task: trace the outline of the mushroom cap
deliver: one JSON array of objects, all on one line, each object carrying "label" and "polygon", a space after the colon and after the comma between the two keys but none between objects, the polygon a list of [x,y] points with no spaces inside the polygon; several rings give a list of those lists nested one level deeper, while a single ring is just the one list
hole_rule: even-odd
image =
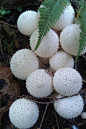
[{"label": "mushroom cap", "polygon": [[32,50],[26,49],[22,49],[20,50],[19,50],[12,56],[10,64],[10,68],[12,72],[15,76],[16,77],[20,79],[25,80],[30,73],[39,68],[39,63],[37,57],[33,52]]},{"label": "mushroom cap", "polygon": [[82,86],[82,78],[78,71],[77,71],[74,69],[69,67],[65,67],[63,68],[62,68],[56,71],[53,78],[53,85],[55,90],[60,94],[64,96],[70,96],[78,93],[80,90]]},{"label": "mushroom cap", "polygon": [[82,112],[81,114],[81,118],[84,119],[86,119],[86,112]]},{"label": "mushroom cap", "polygon": [[59,31],[66,27],[67,26],[71,24],[73,24],[74,19],[75,17],[75,13],[73,7],[71,5],[67,5],[64,10],[59,19],[58,18],[58,22],[57,20],[53,28],[57,31]]},{"label": "mushroom cap", "polygon": [[78,54],[79,48],[79,43],[81,28],[80,30],[80,25],[78,24],[73,24],[69,25],[63,29],[60,35],[60,42],[63,49],[64,50],[70,54],[71,55],[77,56],[76,55]]},{"label": "mushroom cap", "polygon": [[60,99],[54,102],[54,107],[56,112],[62,117],[67,119],[71,119],[76,117],[81,114],[82,110],[83,112],[84,103],[82,97],[79,95],[75,96],[74,96]]},{"label": "mushroom cap", "polygon": [[53,90],[52,85],[52,76],[49,75],[45,70],[46,69],[40,69],[33,71],[27,78],[26,83],[26,87],[29,93],[35,97],[42,98],[42,97],[46,97],[51,94]]},{"label": "mushroom cap", "polygon": [[30,36],[38,27],[38,13],[36,11],[28,10],[24,12],[20,14],[20,15],[17,21],[17,26],[19,31],[23,34],[27,36]]},{"label": "mushroom cap", "polygon": [[37,104],[36,103],[24,98],[19,98],[21,99],[18,99],[12,103],[12,104],[9,109],[9,116],[10,120],[15,127],[23,129],[29,128],[33,126],[36,122],[38,118],[39,114],[39,110]]},{"label": "mushroom cap", "polygon": [[74,60],[72,56],[65,52],[61,50],[62,51],[59,51],[51,57],[49,59],[49,63],[51,68],[55,70],[57,70],[63,67],[72,67],[73,69],[74,64]]},{"label": "mushroom cap", "polygon": [[55,55],[55,51],[56,53],[59,47],[59,38],[55,31],[51,29],[50,29],[46,35],[47,36],[44,36],[39,46],[35,52],[34,49],[35,49],[38,39],[38,34],[39,36],[38,30],[38,29],[34,31],[30,38],[30,44],[31,48],[34,52],[36,54],[40,57],[47,58],[53,55],[54,53]]}]

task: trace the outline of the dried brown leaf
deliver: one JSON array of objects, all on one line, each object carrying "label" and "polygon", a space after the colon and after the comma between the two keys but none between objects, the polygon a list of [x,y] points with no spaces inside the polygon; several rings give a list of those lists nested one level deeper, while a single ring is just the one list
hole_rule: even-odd
[{"label": "dried brown leaf", "polygon": [[[9,108],[9,107],[15,99],[19,96],[20,96],[20,87],[17,81],[12,80],[12,73],[9,67],[5,67],[0,65],[0,78],[2,82],[2,79],[5,80],[5,84],[4,82],[3,86],[1,86],[0,91],[0,102],[1,100],[0,107],[0,121],[1,123],[1,119],[2,117],[4,112],[6,112]],[[2,101],[4,103],[4,107],[2,103]],[[5,99],[7,100],[4,100]]]},{"label": "dried brown leaf", "polygon": [[0,66],[0,79],[4,79],[8,82],[6,83],[11,82],[12,82],[12,73],[9,67],[5,67],[1,65]]}]

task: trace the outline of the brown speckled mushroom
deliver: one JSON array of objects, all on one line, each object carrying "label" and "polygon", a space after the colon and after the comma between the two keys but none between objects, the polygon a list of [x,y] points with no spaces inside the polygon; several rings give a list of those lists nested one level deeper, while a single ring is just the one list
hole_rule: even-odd
[{"label": "brown speckled mushroom", "polygon": [[39,111],[38,107],[36,103],[24,98],[20,98],[20,99],[15,100],[12,104],[9,109],[9,116],[10,120],[14,126],[20,129],[26,129],[31,127],[35,124],[37,120],[39,115]]},{"label": "brown speckled mushroom", "polygon": [[27,77],[30,73],[39,68],[39,62],[37,57],[33,52],[32,50],[26,49],[23,49],[19,50],[12,56],[10,64],[10,68],[12,72],[15,76],[16,77],[23,80],[26,80]]}]

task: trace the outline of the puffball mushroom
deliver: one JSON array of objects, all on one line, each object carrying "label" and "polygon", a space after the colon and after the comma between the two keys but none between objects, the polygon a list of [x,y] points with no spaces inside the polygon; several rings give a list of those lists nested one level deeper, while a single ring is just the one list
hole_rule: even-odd
[{"label": "puffball mushroom", "polygon": [[39,62],[36,55],[34,54],[32,50],[26,49],[22,49],[20,50],[19,50],[12,56],[10,64],[10,68],[12,72],[15,76],[16,77],[20,79],[25,80],[30,73],[39,68]]},{"label": "puffball mushroom", "polygon": [[86,112],[82,112],[81,114],[81,118],[84,119],[86,119]]},{"label": "puffball mushroom", "polygon": [[65,51],[71,55],[77,56],[76,55],[78,54],[79,48],[79,43],[81,28],[80,30],[80,25],[78,24],[72,24],[70,25],[69,25],[63,29],[60,35],[60,42],[63,49]]},{"label": "puffball mushroom", "polygon": [[61,50],[62,51],[59,51],[55,54],[49,58],[49,63],[51,68],[55,70],[57,70],[63,67],[72,67],[73,69],[74,64],[74,60],[72,56],[65,52]]},{"label": "puffball mushroom", "polygon": [[12,104],[9,109],[9,117],[12,124],[16,127],[20,129],[26,129],[31,127],[35,124],[37,120],[39,115],[39,111],[38,107],[36,103],[24,98],[20,98],[20,99],[15,100]]},{"label": "puffball mushroom", "polygon": [[53,90],[52,85],[52,76],[49,75],[45,70],[46,69],[40,69],[33,71],[27,78],[26,82],[26,86],[27,90],[32,96],[40,98],[45,97],[46,97],[51,94]]},{"label": "puffball mushroom", "polygon": [[57,31],[60,31],[67,26],[71,24],[73,24],[74,19],[75,17],[75,13],[73,7],[71,5],[67,5],[64,10],[59,19],[58,18],[58,22],[57,20],[53,28]]},{"label": "puffball mushroom", "polygon": [[54,107],[56,112],[62,117],[66,119],[71,119],[76,117],[81,114],[82,110],[83,112],[84,103],[82,97],[79,95],[75,96],[74,96],[60,99],[54,102]]},{"label": "puffball mushroom", "polygon": [[53,82],[54,89],[60,94],[64,96],[70,96],[78,93],[80,90],[82,86],[82,78],[78,71],[75,70],[75,69],[68,67],[63,67],[65,68],[61,68],[54,73]]},{"label": "puffball mushroom", "polygon": [[17,25],[18,29],[23,35],[30,36],[38,27],[38,13],[36,11],[28,10],[20,14],[19,18],[18,16]]},{"label": "puffball mushroom", "polygon": [[57,34],[56,34],[54,30],[50,29],[46,35],[47,36],[44,36],[39,46],[35,52],[34,49],[35,49],[38,39],[38,34],[39,36],[38,30],[38,29],[34,31],[30,38],[30,44],[31,48],[34,52],[36,54],[40,57],[47,58],[53,55],[54,53],[55,55],[55,51],[56,53],[59,47],[59,38]]}]

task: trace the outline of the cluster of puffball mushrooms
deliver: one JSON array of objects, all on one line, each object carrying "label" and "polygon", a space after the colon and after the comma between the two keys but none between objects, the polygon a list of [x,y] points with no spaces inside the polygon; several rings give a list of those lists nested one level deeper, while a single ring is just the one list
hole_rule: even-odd
[{"label": "cluster of puffball mushrooms", "polygon": [[[41,42],[41,43],[36,51],[34,51],[36,45],[38,40],[39,31],[38,25],[40,14],[39,12],[28,10],[20,14],[20,15],[17,21],[17,25],[18,29],[22,34],[30,37],[30,45],[31,49],[23,49],[19,50],[12,56],[10,64],[10,68],[15,77],[20,78],[18,79],[26,80],[26,88],[28,92],[29,93],[34,97],[41,98],[49,96],[53,91],[57,92],[59,95],[55,98],[59,98],[54,102],[54,108],[57,113],[62,117],[66,119],[71,119],[76,117],[82,113],[84,105],[84,102],[82,97],[80,94],[76,95],[81,89],[82,87],[82,78],[80,74],[77,70],[73,68],[74,66],[74,56],[76,56],[79,50],[79,42],[81,29],[80,28],[80,24],[74,23],[75,15],[74,9],[71,5],[67,5],[64,10],[59,19],[52,28],[48,32],[45,37],[44,36]],[[9,116],[10,120],[15,127],[22,129],[26,129],[31,127],[36,123],[39,116],[39,109],[37,104],[36,103],[25,98],[22,98],[15,100],[12,104],[9,109]],[[43,61],[44,65],[49,64],[50,67],[48,67],[48,73],[45,68],[40,66],[39,60]],[[60,36],[58,36],[57,32],[60,32]],[[85,53],[85,49],[81,54],[81,55]],[[51,76],[50,72],[52,73],[53,71],[53,76]],[[42,9],[45,6],[41,6]],[[66,98],[61,98],[64,97]]]}]

